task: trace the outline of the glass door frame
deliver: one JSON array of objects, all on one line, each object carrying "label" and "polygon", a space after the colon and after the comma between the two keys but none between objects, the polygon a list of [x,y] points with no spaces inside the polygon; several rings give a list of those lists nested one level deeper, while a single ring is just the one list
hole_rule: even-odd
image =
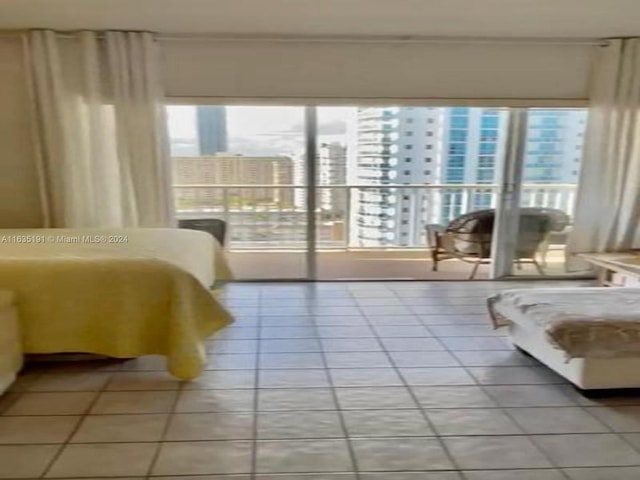
[{"label": "glass door frame", "polygon": [[499,186],[494,227],[492,238],[491,259],[489,278],[491,280],[502,279],[513,276],[513,266],[518,235],[523,172],[525,159],[528,121],[528,108],[509,108],[509,112],[505,154],[498,182]]},{"label": "glass door frame", "polygon": [[311,281],[317,281],[317,217],[316,213],[317,205],[317,199],[316,192],[318,184],[317,179],[317,154],[318,150],[317,133],[318,118],[316,106],[308,105],[304,105],[305,156],[306,228],[306,273],[302,280]]},{"label": "glass door frame", "polygon": [[[528,131],[531,110],[540,107],[521,107],[519,108],[509,108],[509,117],[506,152],[503,164],[500,170],[498,197],[496,207],[496,219],[492,237],[491,266],[489,276],[489,280],[544,280],[551,279],[555,280],[585,278],[593,278],[588,272],[583,275],[559,274],[550,276],[528,275],[515,275],[514,270],[514,263],[519,231],[521,202],[524,188],[524,175],[527,153]],[[548,107],[549,109],[580,108],[585,107]]]}]

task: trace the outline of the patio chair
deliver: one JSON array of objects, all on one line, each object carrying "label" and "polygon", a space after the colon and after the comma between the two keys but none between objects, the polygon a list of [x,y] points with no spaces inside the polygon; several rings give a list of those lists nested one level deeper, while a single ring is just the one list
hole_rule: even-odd
[{"label": "patio chair", "polygon": [[551,244],[566,244],[567,238],[570,230],[571,219],[569,215],[562,210],[558,209],[539,207],[522,207],[519,212],[541,213],[548,215],[550,220],[550,231],[545,240],[540,246],[538,252],[540,264],[545,269],[547,265],[547,255]]},{"label": "patio chair", "polygon": [[178,220],[178,224],[179,228],[204,231],[209,233],[219,242],[221,246],[225,245],[227,225],[224,220],[212,218],[199,218],[197,219],[182,219]]},{"label": "patio chair", "polygon": [[[493,229],[495,218],[495,210],[488,209],[467,213],[451,221],[448,226],[444,227],[440,225],[426,225],[426,232],[427,243],[431,253],[433,271],[437,271],[439,261],[454,258],[473,264],[469,279],[474,279],[480,265],[490,263]],[[543,209],[529,209],[523,208],[520,213],[519,228],[515,258],[517,264],[532,263],[540,274],[544,276],[544,270],[536,258],[536,254],[548,239],[552,224],[551,215]]]}]

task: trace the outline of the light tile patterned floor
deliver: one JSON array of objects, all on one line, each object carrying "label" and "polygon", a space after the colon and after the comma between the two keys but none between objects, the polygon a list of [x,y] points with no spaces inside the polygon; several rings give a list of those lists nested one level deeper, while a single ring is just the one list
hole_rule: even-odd
[{"label": "light tile patterned floor", "polygon": [[36,364],[23,374],[10,393],[0,399],[0,478],[89,478],[96,477],[184,479],[253,480],[633,480],[640,478],[640,395],[594,400],[583,398],[557,376],[533,360],[514,350],[506,339],[489,328],[485,308],[485,296],[503,288],[547,286],[551,283],[458,283],[391,282],[385,283],[233,284],[226,289],[223,300],[235,314],[238,322],[209,341],[210,361],[206,373],[196,381],[182,384],[165,373],[163,358],[151,357],[130,361]]}]

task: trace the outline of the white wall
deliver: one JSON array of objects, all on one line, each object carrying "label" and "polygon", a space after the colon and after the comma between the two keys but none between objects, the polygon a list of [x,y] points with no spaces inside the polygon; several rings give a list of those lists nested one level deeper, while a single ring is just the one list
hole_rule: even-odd
[{"label": "white wall", "polygon": [[21,38],[15,36],[0,37],[0,228],[37,227],[42,226],[43,220],[39,191],[35,158],[33,147],[26,73],[23,59]]},{"label": "white wall", "polygon": [[351,42],[252,40],[178,38],[161,40],[164,59],[164,77],[168,97],[263,97],[323,99],[388,99],[464,101],[476,99],[494,99],[496,104],[535,103],[557,104],[557,100],[586,100],[587,84],[593,46],[573,44],[476,43],[355,43]]}]

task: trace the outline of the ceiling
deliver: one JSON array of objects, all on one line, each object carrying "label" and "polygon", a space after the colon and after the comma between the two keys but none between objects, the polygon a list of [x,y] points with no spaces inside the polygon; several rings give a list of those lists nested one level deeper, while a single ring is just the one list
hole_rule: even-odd
[{"label": "ceiling", "polygon": [[62,29],[121,29],[144,30],[173,33],[316,35],[402,35],[456,37],[513,37],[592,38],[640,35],[640,0],[635,0],[0,0],[0,29],[45,28]]}]

